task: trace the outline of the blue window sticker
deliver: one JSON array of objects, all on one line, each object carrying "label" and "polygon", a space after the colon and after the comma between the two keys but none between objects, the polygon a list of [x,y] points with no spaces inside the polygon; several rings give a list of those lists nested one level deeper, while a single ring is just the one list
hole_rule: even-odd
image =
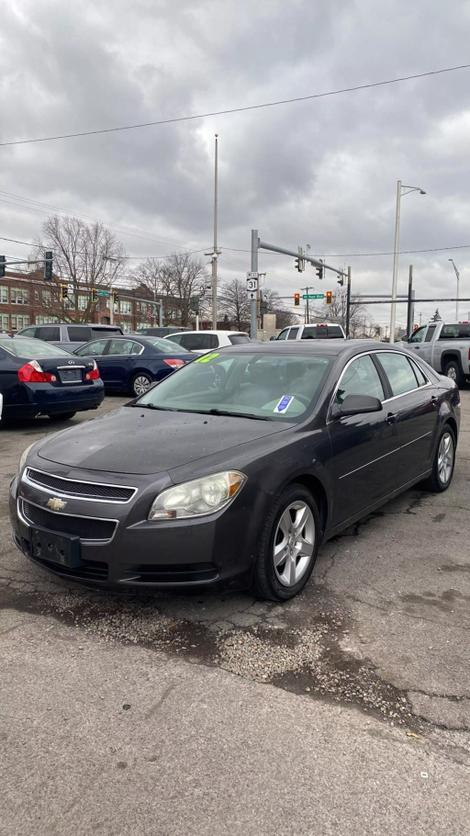
[{"label": "blue window sticker", "polygon": [[294,396],[288,395],[283,395],[279,401],[274,409],[274,413],[282,414],[286,412],[294,399]]}]

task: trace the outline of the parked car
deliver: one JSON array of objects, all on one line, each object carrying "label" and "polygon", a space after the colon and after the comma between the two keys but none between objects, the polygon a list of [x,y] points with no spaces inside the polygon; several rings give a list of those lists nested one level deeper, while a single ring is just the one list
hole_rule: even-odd
[{"label": "parked car", "polygon": [[195,355],[188,352],[167,340],[155,337],[117,336],[110,339],[99,339],[86,344],[75,351],[77,356],[91,356],[96,360],[106,391],[117,391],[128,392],[135,396],[142,395],[149,387],[186,363],[195,359]]},{"label": "parked car", "polygon": [[186,331],[190,331],[191,329],[187,327],[175,326],[156,326],[154,327],[150,327],[137,329],[137,334],[143,336],[152,336],[165,337],[170,336],[175,333],[178,333]]},{"label": "parked car", "polygon": [[409,349],[417,353],[437,371],[448,376],[461,387],[470,376],[470,323],[446,323],[442,322],[432,322],[419,328],[409,337],[404,341]]},{"label": "parked car", "polygon": [[249,343],[250,339],[249,335],[244,332],[227,331],[219,330],[205,330],[203,331],[191,331],[174,333],[166,338],[188,350],[199,354],[203,354],[211,350],[218,349],[225,346],[238,345]]},{"label": "parked car", "polygon": [[298,593],[310,577],[320,544],[423,479],[429,490],[446,491],[452,479],[459,425],[459,392],[456,385],[404,350],[366,341],[319,341],[312,343],[243,344],[200,357],[125,407],[104,416],[99,423],[85,422],[77,427],[39,440],[23,454],[10,494],[10,511],[16,545],[34,562],[59,575],[91,583],[119,587],[210,587],[219,584],[251,586],[261,598],[284,601]]},{"label": "parked car", "polygon": [[34,418],[39,415],[46,415],[56,420],[68,420],[78,411],[96,409],[101,403],[104,397],[104,389],[97,365],[91,357],[84,357],[80,361],[69,353],[49,344],[33,338],[17,337],[0,337],[0,389],[3,394],[3,420]]},{"label": "parked car", "polygon": [[270,338],[273,340],[290,340],[313,339],[346,339],[346,335],[342,326],[338,323],[327,322],[325,323],[320,323],[301,325],[295,325],[285,328],[275,337]]},{"label": "parked car", "polygon": [[45,341],[69,351],[72,352],[77,348],[89,341],[104,336],[122,335],[123,331],[119,326],[92,324],[80,324],[60,323],[50,322],[52,323],[26,327],[18,332],[15,337],[19,336],[32,337]]}]

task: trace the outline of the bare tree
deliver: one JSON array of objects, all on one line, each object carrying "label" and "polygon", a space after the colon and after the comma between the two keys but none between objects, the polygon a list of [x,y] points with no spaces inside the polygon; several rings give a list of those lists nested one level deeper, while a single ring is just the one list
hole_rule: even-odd
[{"label": "bare tree", "polygon": [[276,313],[276,328],[281,329],[293,324],[296,322],[296,316],[290,311],[283,306],[283,300],[279,299],[279,294],[275,291],[269,288],[262,291],[263,301],[267,306],[267,313]]},{"label": "bare tree", "polygon": [[[332,321],[340,323],[346,329],[347,296],[347,292],[346,288],[338,288],[333,297],[331,304],[315,308],[314,313],[315,318],[325,321]],[[362,333],[365,327],[366,319],[366,308],[364,304],[356,302],[352,298],[350,308],[350,319],[349,328],[351,337],[355,337]]]},{"label": "bare tree", "polygon": [[[67,321],[88,321],[96,305],[92,300],[92,288],[109,289],[121,277],[125,254],[123,246],[115,236],[99,222],[88,224],[78,218],[58,216],[51,216],[45,222],[42,229],[43,236],[38,245],[42,259],[44,250],[52,250],[54,280],[51,284],[51,312]],[[60,284],[68,285],[68,298],[63,301]]]},{"label": "bare tree", "polygon": [[205,289],[208,277],[203,263],[199,260],[195,259],[188,253],[180,253],[173,255],[165,261],[162,268],[163,274],[163,282],[169,296],[173,297],[173,301],[179,312],[180,326],[187,326],[192,316],[192,308],[191,299],[199,298],[200,304],[204,302]]},{"label": "bare tree", "polygon": [[220,309],[222,313],[226,314],[229,322],[234,324],[238,330],[242,331],[248,328],[250,320],[250,302],[246,288],[246,282],[239,279],[234,279],[223,284],[221,288],[220,303]]},{"label": "bare tree", "polygon": [[168,295],[171,289],[171,284],[170,277],[165,269],[163,260],[156,258],[148,258],[138,266],[134,271],[132,275],[133,281],[137,287],[145,288],[151,295],[154,300],[161,296]]}]

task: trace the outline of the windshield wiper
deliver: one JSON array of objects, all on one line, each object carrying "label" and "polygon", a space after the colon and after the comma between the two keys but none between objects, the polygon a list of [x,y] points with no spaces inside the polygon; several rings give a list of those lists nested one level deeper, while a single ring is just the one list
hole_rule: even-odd
[{"label": "windshield wiper", "polygon": [[155,405],[151,403],[143,404],[136,403],[132,403],[127,405],[133,408],[148,409],[166,411],[175,411],[179,412],[180,410],[173,408]]},{"label": "windshield wiper", "polygon": [[234,412],[227,410],[213,408],[201,414],[207,414],[221,416],[239,417],[244,418],[256,420],[262,420],[267,421],[272,420],[267,416],[259,416],[254,414],[241,412]]}]

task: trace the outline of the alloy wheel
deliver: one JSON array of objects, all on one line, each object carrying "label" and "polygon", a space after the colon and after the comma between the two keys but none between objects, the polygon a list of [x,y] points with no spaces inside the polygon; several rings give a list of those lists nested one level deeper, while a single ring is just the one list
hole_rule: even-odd
[{"label": "alloy wheel", "polygon": [[450,480],[452,474],[454,463],[454,455],[455,455],[453,438],[449,432],[445,432],[442,436],[439,444],[437,468],[440,481],[441,481],[442,485],[447,485]]},{"label": "alloy wheel", "polygon": [[312,511],[306,502],[299,500],[289,504],[282,513],[275,532],[273,550],[273,563],[276,576],[280,583],[286,587],[291,587],[297,584],[307,570],[313,557],[315,542],[315,523]]},{"label": "alloy wheel", "polygon": [[143,375],[139,375],[134,379],[133,384],[133,389],[136,396],[142,395],[151,387],[151,382],[147,376]]},{"label": "alloy wheel", "polygon": [[446,372],[446,376],[450,378],[451,380],[456,381],[457,381],[457,372],[455,367],[454,366],[450,366],[447,370]]}]

